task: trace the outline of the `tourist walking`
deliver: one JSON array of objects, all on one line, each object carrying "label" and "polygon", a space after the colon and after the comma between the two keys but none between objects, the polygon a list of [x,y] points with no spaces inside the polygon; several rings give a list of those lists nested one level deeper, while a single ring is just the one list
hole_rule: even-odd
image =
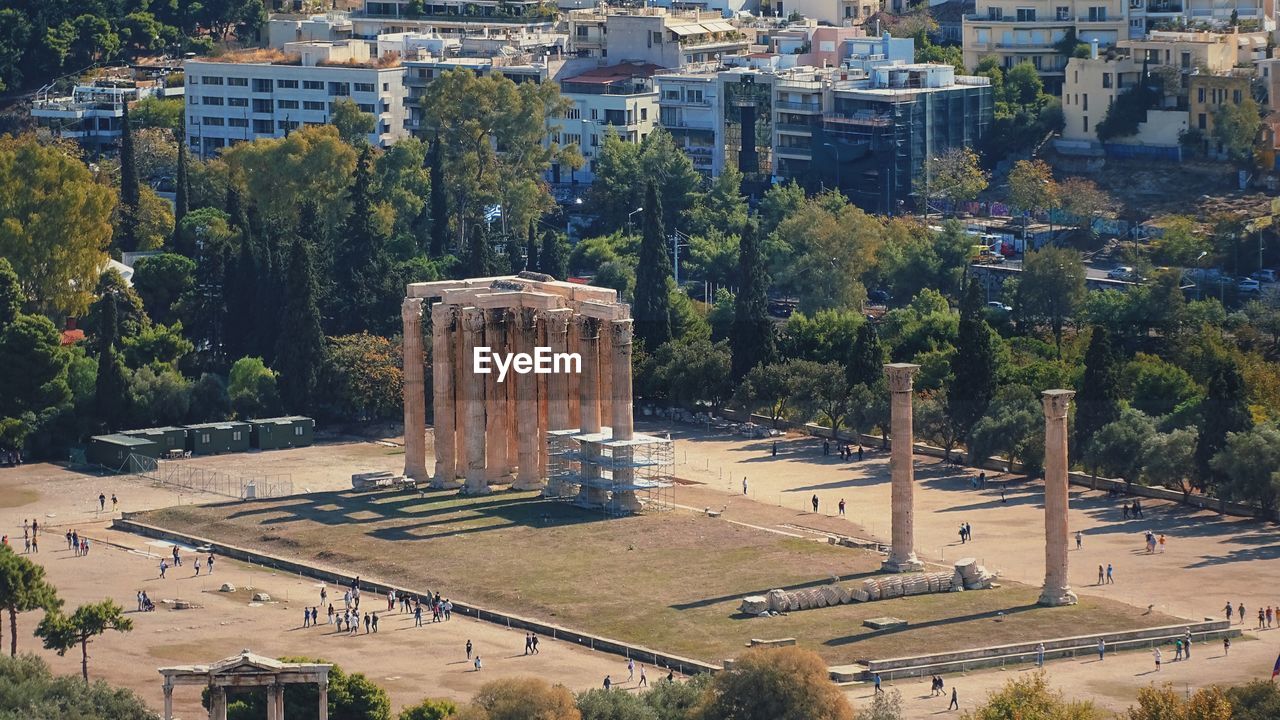
[{"label": "tourist walking", "polygon": [[211,551],[207,558],[207,575],[212,575],[214,567],[214,555]]},{"label": "tourist walking", "polygon": [[105,494],[100,493],[99,498],[100,508],[100,512],[105,510],[105,506],[106,498]]},{"label": "tourist walking", "polygon": [[1160,648],[1153,648],[1153,654],[1156,672],[1161,670],[1162,654]]},{"label": "tourist walking", "polygon": [[532,642],[533,654],[539,654],[539,638],[536,633],[533,633],[532,638]]},{"label": "tourist walking", "polygon": [[532,634],[526,631],[524,646],[524,655],[529,655],[532,651]]},{"label": "tourist walking", "polygon": [[1264,629],[1265,625],[1265,612],[1263,608],[1259,608],[1258,613],[1258,625],[1257,629]]},{"label": "tourist walking", "polygon": [[1188,660],[1191,659],[1191,653],[1192,635],[1189,627],[1184,630],[1184,641],[1183,645],[1184,653],[1184,659]]},{"label": "tourist walking", "polygon": [[1102,565],[1098,565],[1098,574],[1097,585],[1101,585],[1104,584],[1104,568]]},{"label": "tourist walking", "polygon": [[611,677],[608,675],[606,675],[603,681],[603,689],[607,691],[611,690],[612,684]]},{"label": "tourist walking", "polygon": [[[748,494],[748,485],[747,478],[745,475],[742,482],[742,491],[744,496]],[[775,444],[775,455],[776,453],[776,442]]]},{"label": "tourist walking", "polygon": [[877,694],[883,693],[881,685],[881,677],[877,672],[874,676],[874,693]]},{"label": "tourist walking", "polygon": [[1175,656],[1174,661],[1176,662],[1181,660],[1183,655],[1183,644],[1180,638],[1175,641]]},{"label": "tourist walking", "polygon": [[1114,584],[1113,567],[1109,562],[1106,567],[1106,578],[1107,584]]},{"label": "tourist walking", "polygon": [[640,667],[640,679],[637,687],[648,687],[648,682],[645,668],[642,664]]},{"label": "tourist walking", "polygon": [[840,498],[838,505],[838,514],[841,516],[845,516],[846,503],[844,499]]},{"label": "tourist walking", "polygon": [[194,572],[195,576],[199,577],[202,567],[202,563],[201,559],[198,555],[194,563]]},{"label": "tourist walking", "polygon": [[1099,639],[1097,647],[1098,658],[1100,662],[1105,659],[1106,645],[1104,639]]},{"label": "tourist walking", "polygon": [[811,499],[811,503],[814,513],[818,513],[819,501],[818,497],[815,493]]},{"label": "tourist walking", "polygon": [[474,659],[474,667],[475,671],[480,671],[482,668],[482,661],[480,656],[476,655]]},{"label": "tourist walking", "polygon": [[413,614],[415,622],[415,627],[422,627],[422,614],[421,607],[420,603],[415,603],[414,608]]},{"label": "tourist walking", "polygon": [[379,619],[375,611],[372,615],[371,623],[372,627],[372,632],[376,634],[378,631],[378,621]]},{"label": "tourist walking", "polygon": [[38,554],[38,537],[34,533],[31,538],[31,551]]},{"label": "tourist walking", "polygon": [[466,656],[468,660],[472,659],[473,646],[471,641],[472,640],[468,639],[465,646],[466,652]]},{"label": "tourist walking", "polygon": [[864,457],[864,448],[860,443],[857,450],[858,461],[861,462]]},{"label": "tourist walking", "polygon": [[1075,534],[1075,542],[1077,551],[1082,549],[1082,540],[1083,536],[1081,531],[1077,531]]},{"label": "tourist walking", "polygon": [[1038,643],[1036,650],[1036,663],[1037,667],[1043,667],[1044,663],[1045,655],[1045,648],[1043,643]]},{"label": "tourist walking", "polygon": [[117,512],[118,498],[114,492],[111,496],[111,500],[113,508],[113,513]]},{"label": "tourist walking", "polygon": [[1228,656],[1231,644],[1229,637],[1224,637],[1223,640],[1224,656]]},{"label": "tourist walking", "polygon": [[1228,601],[1224,608],[1227,622],[1231,624],[1233,617],[1234,610],[1232,604]]},{"label": "tourist walking", "polygon": [[948,708],[948,710],[958,710],[958,696],[957,689],[953,686],[950,701]]},{"label": "tourist walking", "polygon": [[631,682],[634,678],[635,666],[634,660],[628,657],[627,668],[629,673],[627,682]]},{"label": "tourist walking", "polygon": [[1270,605],[1266,607],[1266,626],[1268,629],[1272,627],[1273,615],[1273,609]]},{"label": "tourist walking", "polygon": [[166,573],[168,566],[166,560],[162,559],[159,566],[160,575],[160,579],[165,579]]},{"label": "tourist walking", "polygon": [[1165,534],[1161,533],[1158,538],[1159,552],[1161,553],[1165,552],[1166,538]]},{"label": "tourist walking", "polygon": [[1238,606],[1237,611],[1240,622],[1243,626],[1244,619],[1246,615],[1245,612],[1245,606],[1242,602]]}]

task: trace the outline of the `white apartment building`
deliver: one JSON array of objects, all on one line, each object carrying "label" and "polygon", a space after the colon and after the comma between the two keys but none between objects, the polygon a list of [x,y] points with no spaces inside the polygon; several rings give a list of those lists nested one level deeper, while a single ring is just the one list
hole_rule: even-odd
[{"label": "white apartment building", "polygon": [[178,68],[165,68],[149,74],[155,77],[117,76],[106,76],[84,81],[74,86],[69,95],[54,95],[47,86],[36,93],[30,114],[38,125],[47,129],[56,137],[74,140],[87,147],[96,148],[117,143],[121,134],[121,122],[125,104],[148,98],[183,98],[185,87],[180,84],[171,86],[165,81],[170,71]]},{"label": "white apartment building", "polygon": [[719,137],[722,122],[723,108],[720,102],[719,84],[715,73],[665,73],[654,76],[653,81],[659,96],[659,125],[670,133],[676,145],[689,156],[696,170],[712,178],[722,171],[724,160],[723,144]]},{"label": "white apartment building", "polygon": [[607,58],[609,62],[645,63],[673,70],[717,66],[725,57],[746,54],[752,42],[743,31],[723,19],[718,12],[673,10],[657,7],[637,7],[572,11],[569,15],[569,54],[587,57]]},{"label": "white apartment building", "polygon": [[624,142],[641,143],[657,125],[659,112],[658,93],[651,78],[660,68],[650,64],[622,64],[598,68],[561,80],[561,94],[570,104],[560,125],[559,136],[551,139],[561,145],[578,144],[585,161],[583,169],[568,172],[568,177],[557,167],[552,169],[552,182],[589,183],[593,181],[598,155],[607,133],[612,129]]},{"label": "white apartment building", "polygon": [[376,126],[368,141],[383,148],[408,135],[405,107],[404,71],[397,61],[386,67],[369,58],[367,43],[357,41],[341,43],[311,42],[287,44],[285,52],[255,51],[187,62],[186,67],[187,98],[186,129],[191,149],[205,158],[234,143],[266,137],[280,137],[298,127],[328,123],[334,102],[345,97],[355,101],[361,110],[376,117]]},{"label": "white apartment building", "polygon": [[404,83],[406,90],[406,126],[411,133],[425,136],[430,130],[424,126],[421,100],[431,82],[450,70],[466,69],[478,75],[499,73],[517,83],[527,82],[542,83],[552,78],[564,61],[541,57],[535,58],[527,54],[516,54],[487,57],[434,57],[430,56],[404,62]]}]

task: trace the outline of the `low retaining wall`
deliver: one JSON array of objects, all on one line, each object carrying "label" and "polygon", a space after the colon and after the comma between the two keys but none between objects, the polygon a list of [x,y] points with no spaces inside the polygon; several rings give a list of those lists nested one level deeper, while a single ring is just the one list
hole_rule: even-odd
[{"label": "low retaining wall", "polygon": [[[535,632],[552,639],[576,643],[589,649],[618,655],[687,675],[720,671],[719,666],[662,652],[612,639],[596,636],[540,621],[478,607],[450,598],[455,612],[492,623]],[[143,536],[193,546],[208,546],[222,556],[319,580],[339,586],[349,586],[356,576],[320,568],[297,561],[139,522],[126,513],[112,523],[112,528]],[[372,580],[361,576],[361,588],[386,596],[387,591],[425,596],[424,592]]]},{"label": "low retaining wall", "polygon": [[[1099,477],[1080,472],[1069,472],[1069,483],[1098,490],[1118,489],[1128,495],[1165,500],[1200,508],[1210,509],[1225,515],[1255,518],[1280,523],[1280,513],[1270,516],[1250,505],[1229,502],[1223,499],[1194,494],[1184,503],[1183,493],[1164,488],[1130,484],[1122,480]],[[779,419],[777,428],[807,433],[819,437],[852,443],[859,443],[866,447],[879,448],[883,442],[892,447],[892,437],[884,440],[879,436],[864,435],[841,431],[833,434],[830,428],[811,423],[793,423]],[[726,409],[721,411],[722,416],[738,422],[750,421],[770,428],[774,424],[770,417]],[[1019,463],[1010,463],[1000,458],[989,458],[981,464],[980,469],[1004,472],[1023,472],[1025,468]],[[913,443],[914,454],[940,458],[946,457],[943,449],[922,443]],[[953,450],[952,457],[958,456],[958,451]]]},{"label": "low retaining wall", "polygon": [[885,679],[935,673],[964,671],[1001,665],[1034,662],[1038,643],[1043,641],[1046,659],[1061,658],[1095,654],[1099,640],[1105,641],[1107,652],[1169,644],[1183,636],[1187,629],[1191,629],[1193,641],[1203,642],[1219,639],[1224,636],[1237,637],[1242,633],[1239,627],[1234,628],[1225,620],[1198,622],[1119,632],[1103,633],[1033,642],[978,648],[954,652],[866,661],[865,679],[879,674]]}]

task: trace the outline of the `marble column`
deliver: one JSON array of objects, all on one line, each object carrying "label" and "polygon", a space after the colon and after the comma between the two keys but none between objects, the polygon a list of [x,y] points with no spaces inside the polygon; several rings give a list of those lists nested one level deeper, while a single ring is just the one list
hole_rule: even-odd
[{"label": "marble column", "polygon": [[[599,390],[600,320],[580,315],[577,319],[577,329],[582,365],[582,371],[579,377],[579,403],[582,434],[599,434],[601,429]],[[579,492],[578,501],[590,505],[602,505],[608,501],[608,491],[601,487],[592,487],[592,483],[599,483],[601,479],[599,459],[594,449],[588,445],[582,445],[584,483]]]},{"label": "marble column", "polygon": [[[568,402],[568,423],[565,428],[575,428],[581,430],[583,426],[581,415],[581,387],[582,375],[573,373],[566,378],[566,395]],[[580,331],[580,323],[572,318],[572,311],[570,311],[571,319],[568,323],[568,328],[566,352],[582,354]]]},{"label": "marble column", "polygon": [[[515,373],[510,371],[502,383],[497,380],[499,376],[496,367],[491,367],[491,372],[485,376],[486,456],[486,479],[491,484],[505,484],[508,473],[508,431],[507,384]],[[485,330],[485,342],[494,356],[508,354],[507,339],[506,309],[484,310]]]},{"label": "marble column", "polygon": [[891,396],[891,525],[891,546],[890,555],[883,565],[883,570],[891,572],[911,572],[923,570],[923,565],[914,552],[914,521],[913,412],[912,405],[913,377],[920,366],[906,363],[886,364],[885,371]]},{"label": "marble column", "polygon": [[612,405],[613,363],[614,359],[611,352],[612,332],[609,321],[601,321],[600,330],[600,349],[598,357],[599,371],[599,383],[597,395],[602,426],[612,425]]},{"label": "marble column", "polygon": [[404,476],[416,480],[426,480],[429,476],[426,466],[425,417],[425,393],[424,360],[422,334],[422,298],[405,298],[402,303],[403,339],[403,398],[405,453]]},{"label": "marble column", "polygon": [[327,679],[318,684],[319,695],[318,702],[318,720],[328,720],[329,716],[328,688]]},{"label": "marble column", "polygon": [[[562,373],[554,373],[547,375],[538,375],[540,396],[539,413],[545,412],[545,419],[541,419],[541,427],[551,430],[566,430],[571,428],[569,402],[570,392],[569,388],[570,376]],[[569,352],[571,309],[564,308],[537,312],[538,323],[545,346],[554,354]],[[543,464],[541,476],[547,479],[545,497],[559,497],[566,491],[559,477],[551,477],[545,466],[547,455],[547,443],[545,436],[539,448],[539,455]]]},{"label": "marble column", "polygon": [[431,486],[440,489],[450,489],[459,487],[457,476],[458,465],[455,408],[455,350],[454,344],[456,319],[451,307],[442,303],[436,303],[431,306],[432,336],[434,437],[435,441],[435,470]]},{"label": "marble column", "polygon": [[1042,400],[1045,419],[1045,454],[1044,458],[1045,486],[1045,578],[1038,604],[1050,606],[1071,605],[1077,603],[1077,596],[1071,591],[1068,580],[1068,553],[1069,533],[1068,510],[1068,450],[1067,417],[1074,391],[1061,389],[1044,391]]},{"label": "marble column", "polygon": [[[629,319],[611,321],[609,329],[610,344],[607,353],[612,359],[610,366],[612,378],[609,387],[612,395],[610,404],[613,435],[614,440],[634,440],[634,425],[631,369],[633,342],[633,321]],[[631,465],[634,459],[634,447],[614,447],[615,481],[624,486],[635,482],[635,469]],[[622,513],[634,513],[641,509],[635,490],[614,491],[611,504],[614,511]]]},{"label": "marble column", "polygon": [[488,376],[475,373],[473,365],[473,352],[475,347],[484,345],[484,311],[473,307],[467,307],[462,310],[462,331],[463,341],[461,349],[465,371],[462,375],[463,391],[461,395],[460,414],[464,419],[466,451],[466,477],[462,492],[471,495],[486,494],[490,492],[486,474],[485,380]]},{"label": "marble column", "polygon": [[[517,461],[517,474],[513,488],[517,490],[540,490],[544,484],[538,470],[537,448],[539,439],[538,408],[538,374],[514,374],[507,382],[515,382],[515,402]],[[514,311],[514,352],[532,354],[537,341],[535,310],[521,308]]]},{"label": "marble column", "polygon": [[225,688],[221,686],[212,686],[210,689],[209,714],[209,720],[227,720],[227,705]]},{"label": "marble column", "polygon": [[163,686],[164,708],[163,720],[173,720],[173,712],[172,708],[173,702],[173,686],[166,681]]}]

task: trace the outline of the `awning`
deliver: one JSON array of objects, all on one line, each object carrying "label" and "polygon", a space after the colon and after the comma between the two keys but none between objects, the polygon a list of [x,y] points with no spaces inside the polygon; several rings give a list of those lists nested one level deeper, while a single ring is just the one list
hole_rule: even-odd
[{"label": "awning", "polygon": [[701,34],[706,32],[705,28],[701,25],[694,23],[668,26],[668,29],[677,35],[682,36]]},{"label": "awning", "polygon": [[729,23],[721,21],[711,21],[709,22],[703,22],[702,25],[712,32],[732,32],[737,29]]}]

